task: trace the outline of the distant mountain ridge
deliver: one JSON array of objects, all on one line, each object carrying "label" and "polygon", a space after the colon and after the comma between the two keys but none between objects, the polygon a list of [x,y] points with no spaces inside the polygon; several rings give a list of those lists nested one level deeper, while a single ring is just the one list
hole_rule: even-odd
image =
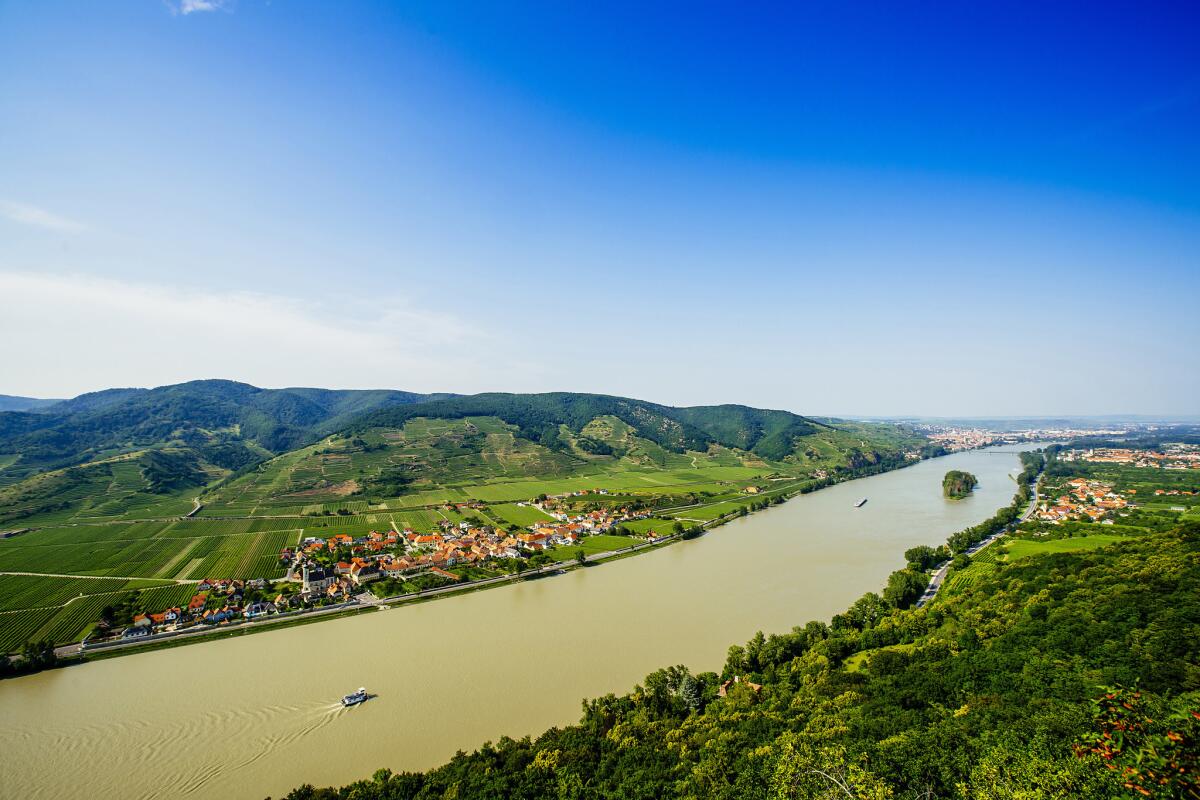
[{"label": "distant mountain ridge", "polygon": [[[205,502],[237,508],[241,492],[284,506],[296,500],[275,501],[277,495],[329,503],[353,493],[380,499],[418,490],[500,478],[578,475],[605,468],[687,468],[701,461],[756,468],[774,466],[819,475],[898,465],[928,442],[904,427],[811,419],[791,412],[736,405],[677,407],[610,395],[558,392],[535,394],[486,393],[466,396],[386,390],[265,389],[229,380],[201,380],[150,389],[111,389],[82,395],[38,410],[0,411],[0,522],[85,509],[93,516],[117,515],[133,508],[186,509],[199,494]],[[445,426],[417,423],[421,420],[447,420]]]},{"label": "distant mountain ridge", "polygon": [[187,447],[235,443],[245,451],[239,461],[284,451],[317,438],[368,411],[388,405],[415,403],[443,395],[428,395],[396,390],[336,390],[305,388],[264,389],[228,380],[201,380],[149,389],[110,389],[60,401],[40,411],[29,410],[0,412],[0,453],[20,453],[23,474],[70,465],[96,457],[172,442]]},{"label": "distant mountain ridge", "polygon": [[705,449],[711,443],[748,451],[769,459],[779,460],[790,454],[796,438],[830,426],[786,411],[764,410],[738,405],[672,407],[644,401],[606,395],[560,392],[538,394],[489,393],[433,400],[416,407],[390,407],[365,415],[353,424],[359,430],[369,427],[397,427],[417,416],[455,418],[474,416],[493,416],[518,427],[523,437],[552,448],[560,446],[560,425],[578,433],[597,417],[612,416],[631,426],[638,435],[674,452]]},{"label": "distant mountain ridge", "polygon": [[29,411],[41,409],[45,409],[49,407],[62,402],[62,400],[56,399],[47,399],[6,395],[0,394],[0,412],[9,411]]}]

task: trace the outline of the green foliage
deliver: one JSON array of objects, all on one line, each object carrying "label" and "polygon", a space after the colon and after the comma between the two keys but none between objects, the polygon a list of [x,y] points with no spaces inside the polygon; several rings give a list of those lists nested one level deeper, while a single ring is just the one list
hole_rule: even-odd
[{"label": "green foliage", "polygon": [[1192,692],[1173,699],[1149,696],[1142,692],[1122,687],[1109,688],[1104,695],[1093,701],[1095,728],[1084,735],[1076,750],[1079,755],[1098,755],[1108,767],[1119,775],[1122,787],[1141,797],[1175,798],[1200,798],[1200,692]]},{"label": "green foliage", "polygon": [[960,498],[968,496],[979,482],[975,475],[961,470],[950,470],[945,474],[942,485],[944,496],[948,498]]},{"label": "green foliage", "polygon": [[911,569],[920,570],[928,570],[945,561],[949,554],[949,549],[945,546],[934,548],[923,544],[905,551],[904,556]]},{"label": "green foliage", "polygon": [[161,494],[202,485],[207,482],[209,476],[201,467],[200,460],[195,453],[187,452],[149,451],[139,458],[143,478],[147,484],[147,491],[156,494]]},{"label": "green foliage", "polygon": [[892,573],[889,577],[883,596],[891,605],[897,608],[908,608],[919,599],[929,582],[929,576],[923,571],[904,569]]}]

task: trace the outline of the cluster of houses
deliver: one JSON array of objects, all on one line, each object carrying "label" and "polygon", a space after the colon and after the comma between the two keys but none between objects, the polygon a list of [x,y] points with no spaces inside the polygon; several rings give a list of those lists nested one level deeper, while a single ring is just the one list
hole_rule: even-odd
[{"label": "cluster of houses", "polygon": [[[1056,523],[1066,520],[1077,520],[1086,517],[1094,521],[1100,521],[1112,524],[1111,519],[1103,519],[1111,512],[1130,507],[1129,499],[1124,495],[1114,492],[1112,486],[1102,482],[1080,478],[1076,478],[1066,482],[1067,493],[1059,496],[1053,506],[1043,502],[1036,515],[1038,520]],[[1126,494],[1135,496],[1137,489],[1129,489]]]},{"label": "cluster of houses", "polygon": [[1187,444],[1175,444],[1164,446],[1161,450],[1126,448],[1095,448],[1070,450],[1060,454],[1059,459],[1065,461],[1084,461],[1100,463],[1110,463],[1136,467],[1176,470],[1200,469],[1200,446]]},{"label": "cluster of houses", "polygon": [[[301,582],[303,600],[321,597],[339,599],[354,595],[366,584],[383,578],[406,579],[422,575],[430,575],[455,581],[461,578],[447,569],[455,566],[481,564],[490,560],[528,557],[554,547],[577,543],[581,537],[605,532],[626,521],[644,518],[648,515],[627,508],[573,513],[562,510],[559,497],[526,504],[540,509],[551,518],[544,523],[535,524],[520,532],[508,532],[489,526],[443,520],[435,532],[421,533],[408,528],[401,531],[371,532],[362,537],[339,534],[325,539],[305,538],[297,552],[285,551],[280,557],[291,563],[289,578]],[[329,556],[339,557],[337,562],[327,564]]]},{"label": "cluster of houses", "polygon": [[196,587],[196,593],[185,606],[175,606],[159,612],[140,613],[134,616],[131,624],[122,631],[121,638],[125,640],[144,637],[156,632],[173,631],[200,625],[218,625],[240,619],[252,619],[292,607],[297,602],[280,594],[273,601],[256,601],[243,604],[243,596],[250,590],[262,591],[269,587],[265,579],[240,580],[208,579],[199,582]]},{"label": "cluster of houses", "polygon": [[325,538],[307,537],[295,548],[284,548],[279,560],[288,566],[285,581],[299,584],[299,592],[278,593],[274,600],[257,600],[243,605],[243,597],[250,588],[260,597],[269,584],[264,580],[207,580],[199,582],[196,593],[186,607],[173,607],[160,612],[138,614],[120,636],[126,640],[201,625],[219,625],[324,603],[345,601],[362,592],[366,584],[385,578],[407,579],[427,574],[453,582],[462,579],[448,569],[461,565],[477,564],[494,559],[513,559],[531,556],[553,547],[572,544],[585,536],[602,533],[630,520],[645,519],[647,515],[627,508],[573,513],[563,510],[564,495],[530,503],[518,503],[539,508],[548,516],[547,522],[532,525],[520,532],[509,532],[488,526],[443,520],[434,532],[419,533],[411,529],[369,532],[364,537],[341,533]]},{"label": "cluster of houses", "polygon": [[979,448],[992,444],[996,438],[992,432],[979,429],[948,428],[926,434],[930,441],[942,445],[947,451],[952,452]]}]

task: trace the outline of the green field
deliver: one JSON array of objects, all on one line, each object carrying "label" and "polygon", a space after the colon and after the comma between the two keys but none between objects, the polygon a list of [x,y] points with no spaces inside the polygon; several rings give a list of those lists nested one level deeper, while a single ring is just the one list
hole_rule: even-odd
[{"label": "green field", "polygon": [[847,672],[853,673],[862,670],[867,664],[870,658],[876,654],[885,652],[908,653],[913,651],[916,645],[909,643],[885,646],[869,650],[860,651],[851,655],[844,660],[843,665]]},{"label": "green field", "polygon": [[1021,539],[1010,542],[1005,549],[1009,561],[1047,553],[1082,551],[1091,550],[1126,540],[1127,537],[1110,534],[1095,534],[1087,536],[1053,540],[1037,540]]},{"label": "green field", "polygon": [[[255,532],[229,533],[229,521],[208,522],[190,521],[186,522],[93,525],[39,530],[0,542],[0,572],[23,572],[156,578],[221,577],[234,578],[275,577],[282,573],[276,562],[280,549],[296,542],[300,534],[298,528],[271,529]],[[248,522],[239,520],[236,528]]]},{"label": "green field", "polygon": [[512,524],[522,527],[547,522],[553,522],[554,518],[539,509],[532,506],[518,506],[514,504],[499,504],[488,507],[489,515],[505,523]]},{"label": "green field", "polygon": [[545,552],[557,561],[568,561],[574,559],[576,551],[582,547],[586,556],[622,549],[641,542],[640,540],[631,537],[611,535],[598,535],[583,538],[576,544],[550,549]]}]

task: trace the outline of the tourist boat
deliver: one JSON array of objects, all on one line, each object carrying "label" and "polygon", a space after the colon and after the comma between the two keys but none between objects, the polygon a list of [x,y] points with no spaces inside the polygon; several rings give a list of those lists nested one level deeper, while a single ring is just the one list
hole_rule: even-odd
[{"label": "tourist boat", "polygon": [[357,691],[351,694],[344,696],[341,701],[344,707],[348,707],[356,705],[366,701],[369,697],[365,688],[360,687]]},{"label": "tourist boat", "polygon": [[855,504],[856,508],[862,507],[869,499],[865,497],[858,500]]}]

